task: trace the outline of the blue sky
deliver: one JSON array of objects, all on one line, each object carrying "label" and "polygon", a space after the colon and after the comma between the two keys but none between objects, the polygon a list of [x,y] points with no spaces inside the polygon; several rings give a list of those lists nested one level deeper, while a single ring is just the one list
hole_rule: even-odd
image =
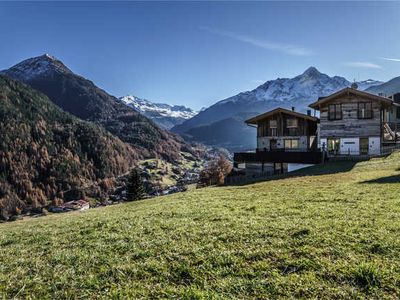
[{"label": "blue sky", "polygon": [[119,96],[131,94],[151,100],[177,104],[184,104],[197,109],[240,92],[254,88],[265,81],[279,77],[291,77],[301,73],[310,66],[314,66],[324,73],[343,76],[350,80],[378,79],[387,80],[400,75],[400,2],[300,2],[27,2],[0,2],[0,69],[5,69],[26,58],[49,53],[60,59],[75,72],[88,78],[112,94]]}]

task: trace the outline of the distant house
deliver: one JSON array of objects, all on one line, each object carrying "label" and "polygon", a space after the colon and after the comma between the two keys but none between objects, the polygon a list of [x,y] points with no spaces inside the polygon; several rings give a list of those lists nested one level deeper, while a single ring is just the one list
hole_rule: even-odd
[{"label": "distant house", "polygon": [[235,166],[239,169],[244,169],[247,176],[252,176],[269,175],[283,173],[312,164],[320,163],[322,155],[317,148],[318,143],[317,139],[319,118],[311,116],[311,111],[306,114],[296,112],[294,109],[290,110],[282,108],[278,108],[244,121],[250,126],[257,127],[257,148],[255,152],[234,153],[234,158]]},{"label": "distant house", "polygon": [[368,156],[375,155],[379,155],[383,153],[384,147],[396,142],[399,137],[398,133],[400,129],[396,124],[400,121],[397,117],[397,109],[398,105],[390,98],[371,94],[366,92],[360,91],[355,88],[345,88],[327,97],[322,97],[310,105],[310,107],[320,111],[320,128],[319,133],[320,145],[323,151],[327,150],[328,156],[356,156],[363,155]]},{"label": "distant house", "polygon": [[72,211],[81,211],[86,210],[90,208],[90,205],[88,201],[84,200],[76,200],[72,201],[66,202],[59,206],[51,207],[50,210],[51,212],[58,213]]}]

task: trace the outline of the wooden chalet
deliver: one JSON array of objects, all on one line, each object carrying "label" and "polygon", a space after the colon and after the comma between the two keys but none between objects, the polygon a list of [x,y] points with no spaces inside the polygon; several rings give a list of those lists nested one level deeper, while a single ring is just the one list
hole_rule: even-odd
[{"label": "wooden chalet", "polygon": [[381,155],[384,151],[384,147],[389,143],[396,143],[400,136],[398,123],[400,119],[394,118],[392,111],[397,109],[397,104],[391,98],[371,94],[354,88],[345,88],[327,97],[320,98],[315,102],[309,105],[310,107],[320,111],[320,124],[319,137],[322,150],[327,152],[329,156],[362,156]]},{"label": "wooden chalet", "polygon": [[283,173],[299,167],[299,165],[320,164],[322,157],[321,153],[317,148],[318,123],[319,119],[311,115],[311,111],[306,114],[300,113],[295,111],[282,108],[278,108],[246,120],[245,123],[249,125],[257,128],[257,148],[255,152],[249,152],[235,153],[234,158],[235,166],[245,168],[247,173],[253,173],[270,174]]}]

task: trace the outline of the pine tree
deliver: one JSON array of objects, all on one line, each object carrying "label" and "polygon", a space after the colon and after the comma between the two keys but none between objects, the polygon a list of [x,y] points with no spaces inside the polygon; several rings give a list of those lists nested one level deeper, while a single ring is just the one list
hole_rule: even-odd
[{"label": "pine tree", "polygon": [[137,169],[132,169],[129,175],[127,185],[127,189],[126,193],[127,201],[134,201],[138,200],[143,199],[145,192],[145,191],[142,179]]}]

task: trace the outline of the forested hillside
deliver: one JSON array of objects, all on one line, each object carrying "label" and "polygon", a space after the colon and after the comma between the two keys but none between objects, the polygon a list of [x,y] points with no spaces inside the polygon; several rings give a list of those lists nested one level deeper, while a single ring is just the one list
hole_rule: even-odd
[{"label": "forested hillside", "polygon": [[96,188],[92,191],[98,196],[112,186],[112,177],[126,172],[133,166],[134,160],[140,156],[133,148],[94,124],[80,120],[63,111],[49,100],[46,96],[21,83],[1,75],[0,76],[0,213],[3,218],[14,213],[16,209],[33,208],[48,204],[50,200],[54,202],[60,201],[64,196],[63,191],[89,186],[95,184]]},{"label": "forested hillside", "polygon": [[82,119],[101,125],[114,135],[133,146],[140,155],[147,158],[157,156],[169,161],[177,160],[181,150],[196,154],[196,152],[178,136],[162,129],[146,117],[123,103],[97,86],[93,82],[74,73],[59,60],[52,56],[46,54],[25,60],[2,73],[25,83],[47,95],[52,101],[66,111]]}]

